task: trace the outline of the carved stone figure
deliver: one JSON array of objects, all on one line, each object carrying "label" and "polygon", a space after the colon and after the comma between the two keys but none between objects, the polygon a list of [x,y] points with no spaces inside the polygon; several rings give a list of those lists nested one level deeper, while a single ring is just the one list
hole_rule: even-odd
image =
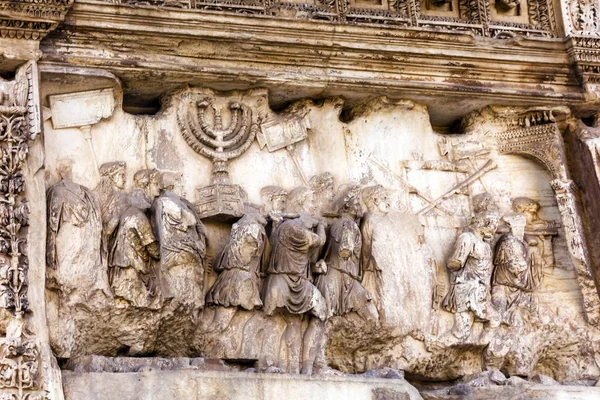
[{"label": "carved stone figure", "polygon": [[493,198],[491,194],[487,192],[483,192],[473,196],[472,198],[473,210],[475,214],[488,211],[491,212],[498,212],[498,207]]},{"label": "carved stone figure", "polygon": [[301,321],[299,316],[309,312],[324,321],[326,315],[326,308],[324,299],[318,289],[311,281],[310,266],[319,250],[326,242],[325,221],[316,218],[311,215],[314,210],[314,196],[311,190],[304,187],[291,190],[288,201],[288,210],[300,213],[300,217],[295,219],[288,219],[281,223],[273,232],[271,237],[273,246],[263,293],[264,312],[268,315],[282,313],[288,325],[284,335],[287,357],[287,372],[295,373],[299,372],[299,363],[301,343]]},{"label": "carved stone figure", "polygon": [[129,195],[129,201],[134,204],[143,205],[142,208],[146,209],[150,207],[155,198],[160,195],[161,185],[161,173],[156,169],[146,169],[135,172],[134,176],[134,181],[136,189]]},{"label": "carved stone figure", "polygon": [[[492,303],[501,316],[503,322],[509,325],[522,324],[518,309],[523,308],[530,308],[532,304],[532,292],[534,288],[533,272],[540,264],[537,254],[528,252],[528,245],[524,240],[524,234],[526,219],[523,214],[509,214],[502,218],[510,226],[510,233],[505,234],[501,237],[496,245],[494,263],[494,269],[492,283]],[[533,247],[537,247],[537,242],[532,243]]]},{"label": "carved stone figure", "polygon": [[260,286],[261,274],[264,270],[263,266],[268,262],[268,252],[269,248],[265,230],[266,220],[257,214],[247,214],[233,225],[228,242],[220,255],[213,268],[219,275],[207,295],[206,300],[207,305],[216,306],[215,316],[213,320],[211,330],[221,331],[228,326],[238,307],[247,310],[261,308],[263,304],[260,297]]},{"label": "carved stone figure", "polygon": [[[378,321],[378,313],[367,290],[361,284],[362,272],[360,267],[362,242],[360,229],[356,221],[361,217],[362,209],[360,202],[360,187],[350,187],[342,193],[334,203],[334,211],[340,216],[335,219],[330,229],[330,236],[324,259],[326,266],[324,271],[320,270],[316,280],[316,285],[324,297],[327,308],[327,317],[342,316],[354,311],[364,320],[369,323],[374,323]],[[320,363],[319,368],[325,368],[325,347],[327,334],[324,321],[312,317],[305,335],[302,374],[311,374],[314,362]]]},{"label": "carved stone figure", "polygon": [[48,217],[46,250],[47,274],[47,288],[59,290],[65,299],[74,302],[84,301],[96,291],[100,291],[107,295],[111,296],[108,284],[108,278],[106,269],[102,264],[100,247],[102,231],[102,223],[98,201],[90,190],[72,181],[72,163],[64,162],[59,168],[60,181],[47,190],[47,209]]},{"label": "carved stone figure", "polygon": [[554,259],[553,238],[558,235],[558,230],[555,222],[541,219],[538,214],[541,205],[535,200],[525,197],[518,197],[513,200],[513,211],[524,214],[526,218],[525,235],[524,237],[529,246],[530,258],[535,258],[531,273],[533,288],[537,288],[542,284],[544,273],[544,269],[550,269],[554,267]]},{"label": "carved stone figure", "polygon": [[0,106],[4,106],[9,107],[17,105],[16,98],[15,100],[16,92],[17,80],[9,81],[0,78]]},{"label": "carved stone figure", "polygon": [[465,339],[469,334],[474,321],[489,321],[488,306],[490,295],[490,285],[493,266],[492,259],[492,250],[487,240],[492,239],[498,224],[498,216],[492,212],[484,212],[476,215],[472,219],[470,225],[471,231],[465,232],[460,235],[455,243],[453,252],[447,263],[450,274],[450,289],[443,301],[442,307],[446,310],[455,314],[454,326],[452,332],[458,339]]},{"label": "carved stone figure", "polygon": [[[154,275],[152,261],[160,259],[159,246],[153,233],[151,224],[145,212],[150,206],[149,202],[135,194],[123,200],[130,203],[129,207],[120,215],[119,222],[116,232],[111,239],[111,246],[109,256],[109,265],[110,269],[109,280],[116,299],[121,299],[136,307],[143,307],[154,308],[158,307],[157,294],[154,287]],[[143,170],[137,172],[135,181],[139,190],[146,192],[151,196],[159,193],[151,193],[146,186],[150,180],[150,176],[154,174],[154,170]]]},{"label": "carved stone figure", "polygon": [[360,188],[352,187],[341,195],[334,206],[340,217],[336,218],[330,228],[330,240],[324,258],[327,265],[327,272],[317,277],[317,286],[325,298],[329,317],[336,315],[343,315],[354,310],[366,320],[378,318],[370,296],[360,283],[362,276],[360,265],[360,257],[362,245],[361,233],[356,221],[361,217],[362,211],[360,200]]},{"label": "carved stone figure", "polygon": [[204,271],[203,262],[206,251],[206,231],[191,203],[172,191],[175,185],[164,182],[164,191],[154,202],[152,206],[152,222],[155,234],[160,244],[160,264],[159,271],[160,290],[165,301],[169,302],[171,309],[181,308],[189,312],[195,312],[204,306]]},{"label": "carved stone figure", "polygon": [[103,259],[108,260],[109,243],[110,237],[118,226],[121,213],[129,206],[129,201],[125,201],[123,190],[125,186],[126,163],[122,162],[110,162],[101,165],[99,169],[100,177],[100,182],[93,191],[99,200],[100,208],[100,213],[102,220],[102,253]]},{"label": "carved stone figure", "polygon": [[374,237],[373,235],[375,227],[381,218],[385,217],[388,212],[390,207],[387,190],[381,184],[364,188],[361,194],[362,201],[366,205],[367,211],[364,216],[361,224],[362,244],[361,262],[363,271],[362,282],[363,286],[368,290],[381,316],[383,312],[382,307],[382,271],[373,254]]}]

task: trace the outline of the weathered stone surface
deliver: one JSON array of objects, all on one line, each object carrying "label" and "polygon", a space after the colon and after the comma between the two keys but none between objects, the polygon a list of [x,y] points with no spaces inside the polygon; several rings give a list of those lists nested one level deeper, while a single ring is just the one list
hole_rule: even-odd
[{"label": "weathered stone surface", "polygon": [[[63,370],[63,379],[66,398],[76,400],[82,399],[91,400],[108,400],[116,397],[137,400],[150,398],[173,399],[250,399],[271,400],[280,399],[282,395],[292,398],[394,399],[416,400],[421,398],[417,390],[402,379],[389,379],[354,377],[307,377],[298,375],[259,374],[240,372],[158,371],[151,371],[136,373],[74,373]],[[119,388],[117,392],[106,388]]]},{"label": "weathered stone surface", "polygon": [[122,386],[130,397],[281,397],[282,393],[305,397],[412,398],[417,394],[402,378],[418,380],[426,397],[595,396],[590,384],[600,379],[600,246],[596,240],[600,187],[597,170],[600,78],[600,6],[597,0],[510,0],[286,1],[21,0],[0,3],[0,400],[63,399],[62,382],[68,398],[110,396],[97,385]]}]

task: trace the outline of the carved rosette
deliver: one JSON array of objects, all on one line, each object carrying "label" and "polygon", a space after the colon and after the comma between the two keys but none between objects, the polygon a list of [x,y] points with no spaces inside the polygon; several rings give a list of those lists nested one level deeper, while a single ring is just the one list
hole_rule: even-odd
[{"label": "carved rosette", "polygon": [[515,154],[534,160],[546,168],[550,173],[552,177],[550,184],[556,195],[557,202],[565,232],[568,250],[576,272],[579,286],[583,299],[583,304],[586,318],[589,323],[596,326],[600,323],[600,300],[598,290],[595,282],[581,219],[581,213],[578,206],[574,183],[569,179],[564,152],[564,145],[560,131],[554,118],[552,110],[537,111],[527,112],[507,122],[509,129],[497,135],[498,143],[498,149],[501,154]]}]

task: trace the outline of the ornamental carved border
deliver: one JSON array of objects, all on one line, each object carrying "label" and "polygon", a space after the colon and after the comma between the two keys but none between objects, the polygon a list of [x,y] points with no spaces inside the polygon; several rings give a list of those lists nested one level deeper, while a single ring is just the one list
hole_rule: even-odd
[{"label": "ornamental carved border", "polygon": [[38,369],[40,364],[39,349],[36,338],[27,330],[27,317],[30,313],[28,294],[28,281],[29,263],[27,253],[27,237],[29,221],[29,209],[25,191],[25,181],[23,170],[29,150],[29,144],[41,131],[39,103],[38,72],[35,62],[29,62],[18,70],[15,81],[5,81],[0,79],[0,307],[5,310],[4,318],[8,318],[6,336],[0,339],[0,400],[39,400],[47,398],[46,392],[41,388]]},{"label": "ornamental carved border", "polygon": [[560,145],[558,138],[560,134],[557,124],[552,121],[553,118],[551,110],[546,112],[532,113],[521,118],[518,126],[498,134],[498,149],[501,154],[516,154],[536,161],[544,166],[550,173],[554,179],[566,179],[565,158]]},{"label": "ornamental carved border", "polygon": [[40,40],[57,27],[64,19],[66,14],[73,4],[75,0],[0,0],[0,38],[32,40]]},{"label": "ornamental carved border", "polygon": [[228,14],[243,15],[253,15],[310,20],[356,25],[380,25],[392,27],[412,27],[435,28],[436,30],[470,32],[476,35],[491,37],[509,37],[517,35],[528,36],[557,37],[556,18],[552,0],[523,0],[519,3],[514,0],[498,0],[493,3],[489,0],[291,0],[287,1],[265,0],[98,0],[103,2],[127,6],[215,11]]}]

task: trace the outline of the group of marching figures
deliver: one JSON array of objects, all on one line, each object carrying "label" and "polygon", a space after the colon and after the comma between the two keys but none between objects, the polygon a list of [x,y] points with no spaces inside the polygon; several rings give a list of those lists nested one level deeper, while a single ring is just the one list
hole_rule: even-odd
[{"label": "group of marching figures", "polygon": [[[154,169],[140,170],[134,174],[135,189],[125,193],[126,163],[113,161],[100,166],[100,182],[94,191],[72,182],[70,164],[58,168],[62,179],[48,190],[47,261],[47,288],[58,292],[63,300],[74,304],[92,304],[98,296],[112,299],[116,307],[183,312],[197,316],[205,306],[214,308],[211,320],[199,323],[205,333],[225,331],[238,310],[261,310],[266,316],[279,315],[287,321],[283,339],[287,346],[288,372],[312,373],[314,368],[326,369],[324,350],[332,317],[355,313],[370,327],[376,327],[382,317],[382,273],[373,254],[373,233],[379,219],[385,216],[390,206],[387,190],[379,185],[364,187],[346,185],[334,191],[333,178],[328,172],[312,178],[309,187],[299,187],[289,191],[277,186],[264,187],[261,192],[262,205],[247,204],[246,214],[233,225],[227,242],[211,268],[219,274],[211,288],[204,288],[207,233],[192,204],[179,195],[179,176]],[[531,301],[531,294],[541,283],[544,261],[548,256],[544,243],[552,234],[553,226],[537,217],[538,202],[521,197],[513,202],[516,212],[503,216],[505,232],[497,242],[494,257],[489,241],[496,233],[499,219],[488,199],[484,197],[468,230],[459,236],[447,265],[451,275],[451,287],[442,304],[443,308],[455,314],[454,336],[466,337],[475,320],[515,323],[513,310]],[[302,317],[308,318],[308,326],[302,334]],[[491,297],[494,307],[486,307]]]},{"label": "group of marching figures", "polygon": [[510,326],[522,326],[536,312],[537,302],[534,292],[541,286],[545,268],[553,266],[552,237],[558,234],[554,222],[540,219],[538,215],[539,203],[526,197],[518,197],[513,200],[513,211],[500,217],[495,206],[488,194],[475,196],[475,216],[471,218],[469,229],[459,235],[446,265],[450,275],[450,288],[442,303],[444,309],[455,314],[454,323],[451,333],[459,340],[468,337],[475,321],[488,323],[491,328],[503,324]]},{"label": "group of marching figures", "polygon": [[[217,309],[212,320],[204,323],[206,332],[225,330],[238,309],[251,310],[262,309],[265,315],[283,315],[287,324],[285,335],[291,366],[288,372],[296,372],[302,359],[302,373],[312,374],[314,364],[323,367],[327,319],[355,312],[372,326],[378,323],[379,315],[375,299],[381,292],[381,275],[368,250],[371,215],[386,213],[389,206],[387,190],[380,186],[367,187],[345,186],[337,197],[333,194],[333,177],[328,173],[315,176],[311,182],[312,188],[301,187],[288,191],[276,186],[268,186],[261,191],[263,206],[248,204],[245,215],[233,225],[227,243],[211,268],[219,274],[213,285],[204,293],[204,269],[207,243],[206,230],[191,204],[176,193],[178,176],[153,169],[140,170],[134,174],[135,190],[125,193],[126,163],[113,161],[100,166],[100,182],[94,191],[72,182],[69,164],[58,168],[62,179],[47,191],[47,288],[59,292],[62,298],[73,304],[91,304],[96,296],[107,296],[114,299],[117,307],[135,307],[141,309],[168,309],[196,314],[206,305]],[[310,316],[308,328],[302,336],[302,315]],[[370,212],[365,215],[361,198],[365,199]]]}]

